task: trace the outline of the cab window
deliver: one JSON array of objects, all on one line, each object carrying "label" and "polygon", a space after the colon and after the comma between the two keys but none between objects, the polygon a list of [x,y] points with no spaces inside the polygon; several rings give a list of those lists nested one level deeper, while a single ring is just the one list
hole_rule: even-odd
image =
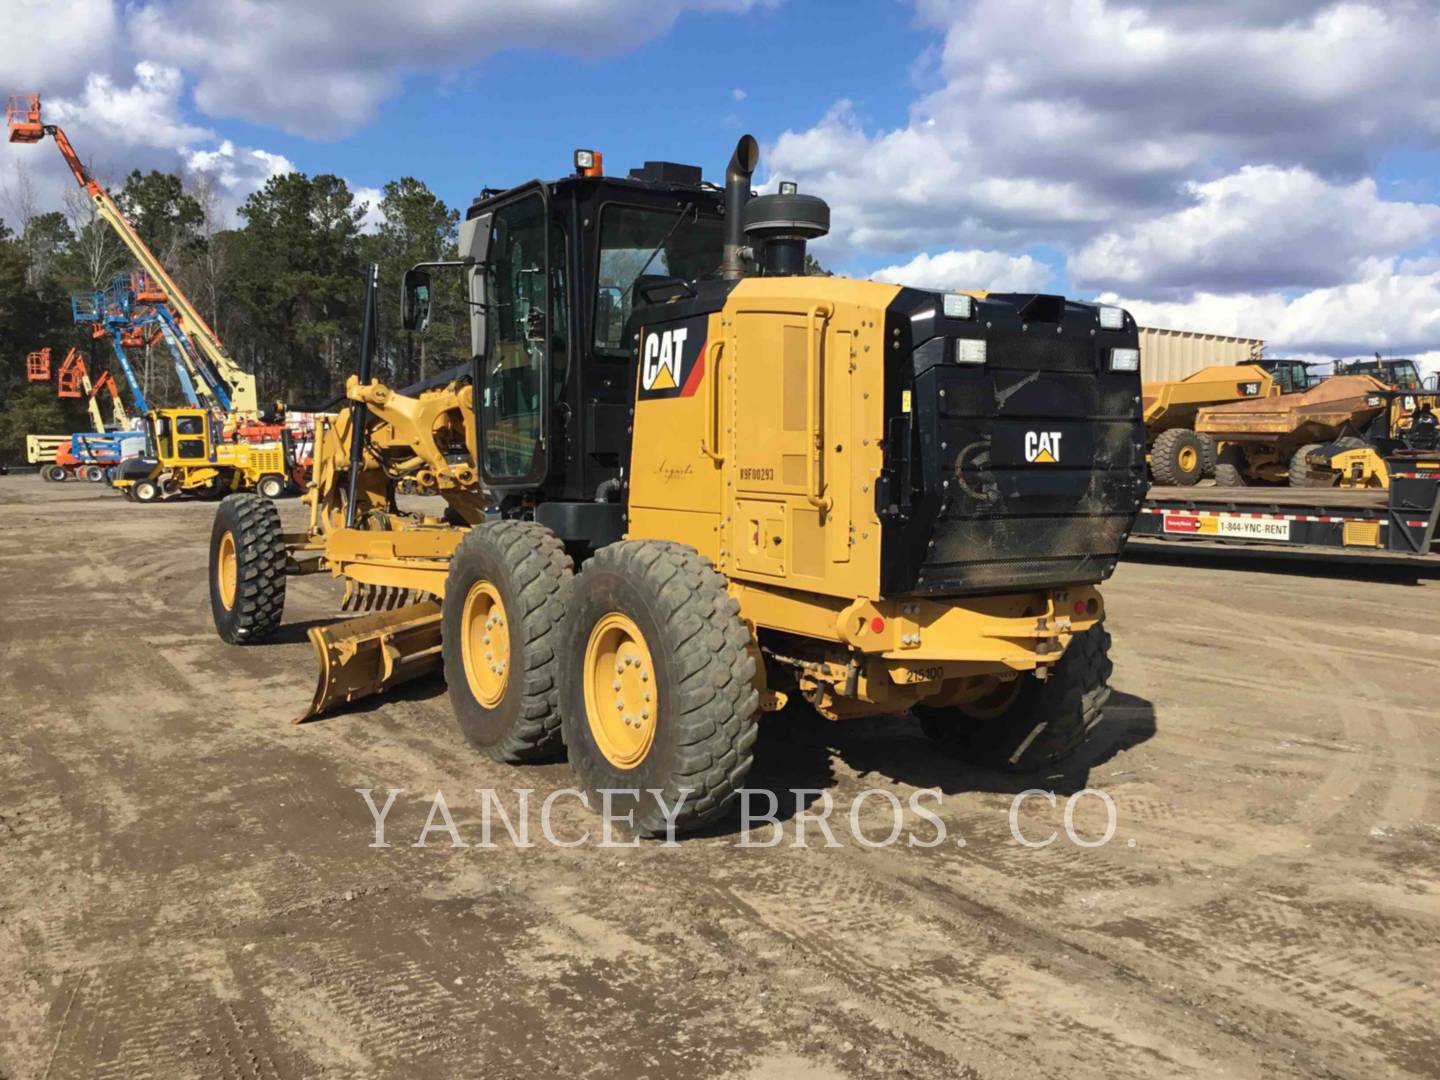
[{"label": "cab window", "polygon": [[694,208],[668,209],[609,205],[603,209],[600,221],[598,278],[593,317],[593,346],[596,354],[620,357],[629,355],[623,339],[624,327],[635,304],[635,289],[638,275],[692,279],[708,275],[718,268],[723,250],[723,224],[719,218],[705,214],[696,215]]}]

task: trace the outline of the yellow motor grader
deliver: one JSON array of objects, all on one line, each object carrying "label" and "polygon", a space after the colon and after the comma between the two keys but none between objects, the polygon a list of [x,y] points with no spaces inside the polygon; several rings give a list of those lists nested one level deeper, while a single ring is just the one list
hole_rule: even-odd
[{"label": "yellow motor grader", "polygon": [[231,492],[253,490],[268,499],[280,498],[289,489],[293,466],[288,437],[274,443],[227,442],[220,437],[218,421],[209,410],[198,408],[155,409],[145,415],[146,453],[123,461],[115,469],[111,485],[132,501],[147,504],[183,496],[217,498]]},{"label": "yellow motor grader", "polygon": [[[602,176],[598,154],[577,151],[575,175],[487,194],[466,213],[457,264],[424,264],[406,274],[404,326],[422,331],[429,318],[431,271],[462,274],[471,312],[471,363],[401,393],[370,377],[376,275],[370,275],[359,372],[347,382],[348,410],[319,431],[305,531],[285,534],[274,505],[247,493],[223,500],[212,531],[211,594],[216,628],[228,643],[259,643],[281,623],[287,573],[326,572],[347,580],[347,605],[370,613],[310,631],[322,668],[309,716],[441,666],[460,731],[484,755],[513,764],[567,756],[583,790],[620,792],[609,805],[641,835],[694,828],[726,810],[750,767],[758,717],[800,700],[829,718],[914,711],[925,731],[950,750],[998,767],[1033,769],[1069,753],[1098,721],[1108,694],[1108,638],[1097,584],[1111,573],[1146,490],[1136,324],[1126,312],[1041,294],[942,293],[804,273],[806,242],[828,231],[829,207],[785,184],[775,196],[751,193],[757,145],[746,135],[730,160],[723,189],[703,182],[699,168],[653,161],[623,177]],[[445,500],[444,515],[408,510],[394,495],[399,484]]]}]

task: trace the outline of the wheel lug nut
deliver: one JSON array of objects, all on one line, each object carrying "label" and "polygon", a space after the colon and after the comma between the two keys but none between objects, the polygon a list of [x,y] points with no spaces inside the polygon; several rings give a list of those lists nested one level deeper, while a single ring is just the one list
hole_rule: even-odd
[{"label": "wheel lug nut", "polygon": [[650,716],[650,713],[648,709],[642,709],[640,713],[641,720],[648,720]]},{"label": "wheel lug nut", "polygon": [[618,691],[622,689],[622,684],[619,679],[615,679],[612,684],[612,689]]}]

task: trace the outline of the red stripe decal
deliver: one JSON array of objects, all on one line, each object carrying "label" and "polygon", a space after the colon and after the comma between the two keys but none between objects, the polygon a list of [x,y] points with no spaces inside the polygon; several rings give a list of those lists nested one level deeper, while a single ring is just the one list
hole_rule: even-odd
[{"label": "red stripe decal", "polygon": [[682,388],[679,397],[685,397],[693,396],[703,378],[708,343],[708,339],[700,345],[699,354]]}]

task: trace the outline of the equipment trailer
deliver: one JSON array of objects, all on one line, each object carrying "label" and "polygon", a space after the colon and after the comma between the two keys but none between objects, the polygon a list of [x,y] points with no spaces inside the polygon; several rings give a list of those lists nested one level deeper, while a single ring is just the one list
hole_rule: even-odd
[{"label": "equipment trailer", "polygon": [[1173,546],[1219,544],[1315,553],[1378,556],[1440,557],[1436,524],[1440,516],[1440,472],[1402,472],[1392,469],[1390,490],[1368,489],[1151,487],[1133,531],[1132,541],[1173,541]]}]

